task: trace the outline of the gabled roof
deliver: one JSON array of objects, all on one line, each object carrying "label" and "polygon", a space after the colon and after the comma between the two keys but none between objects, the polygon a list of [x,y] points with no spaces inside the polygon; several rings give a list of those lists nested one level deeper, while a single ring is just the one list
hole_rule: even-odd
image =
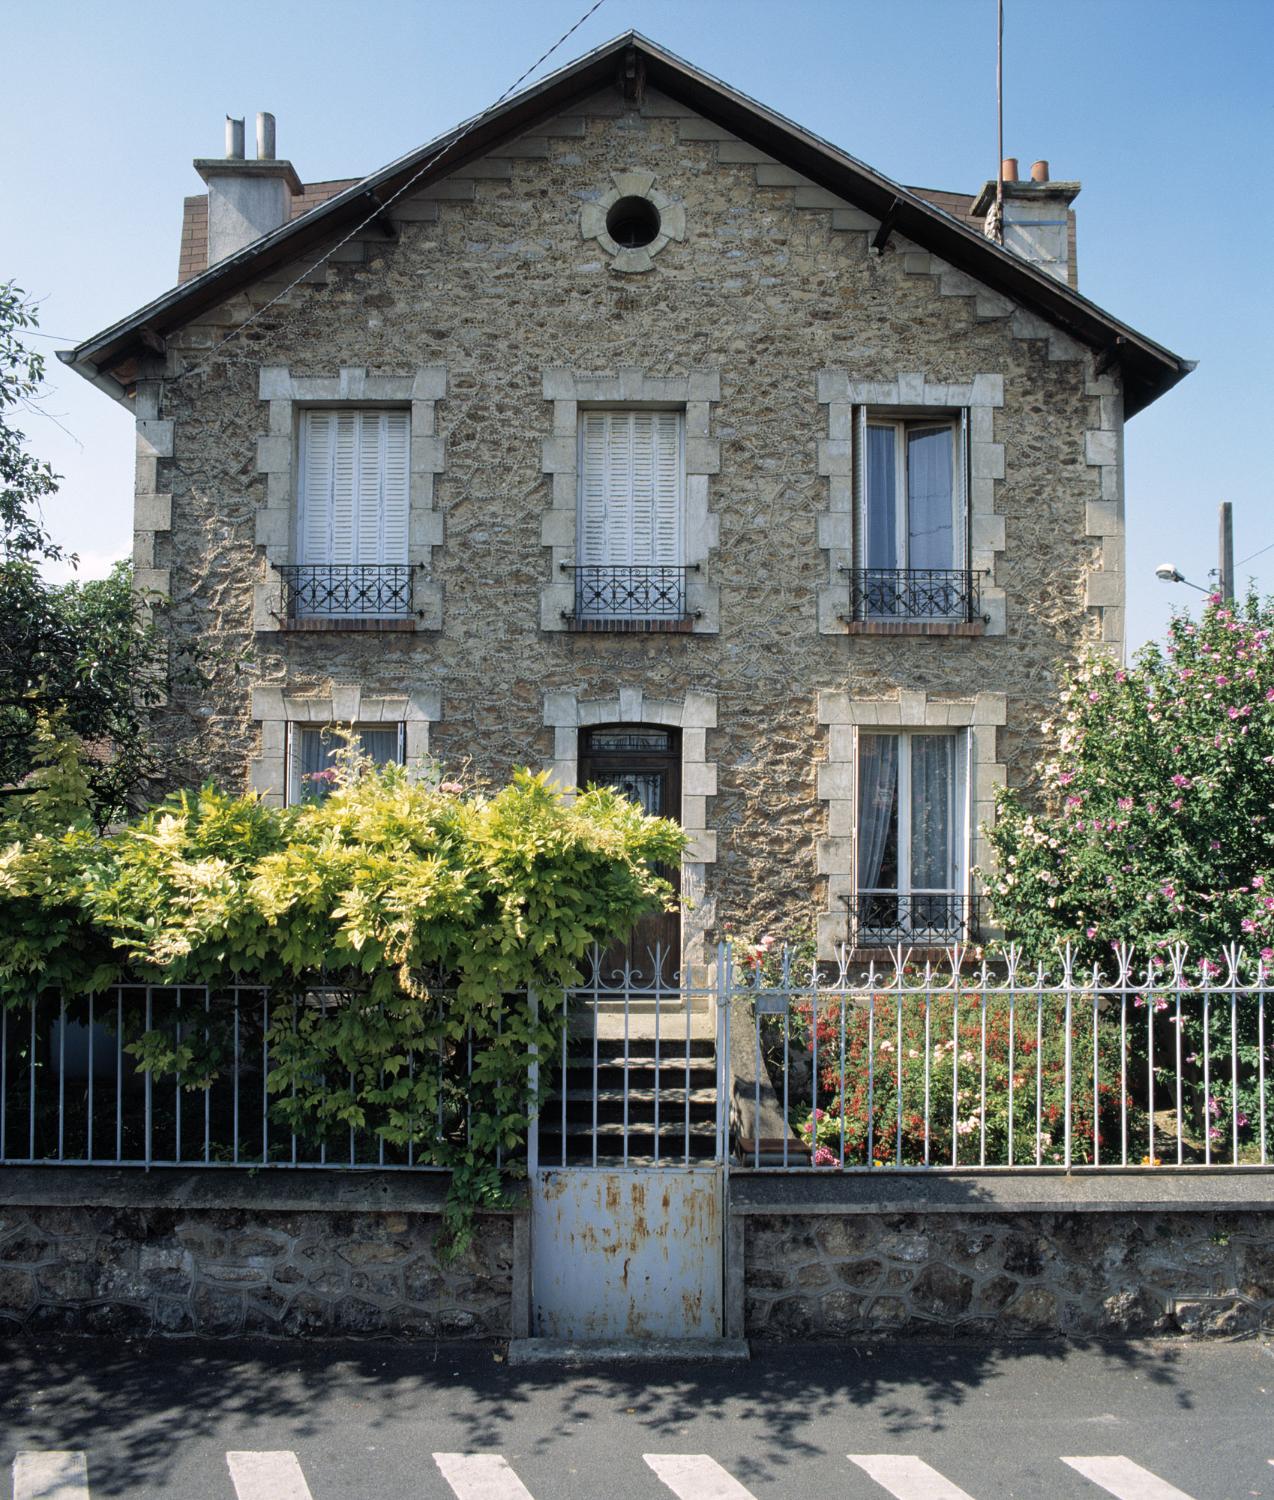
[{"label": "gabled roof", "polygon": [[888,220],[897,232],[1099,352],[1123,374],[1126,415],[1134,414],[1176,384],[1194,365],[1133,329],[1075,291],[983,236],[977,228],[884,176],[844,152],[632,31],[613,39],[507,100],[359,181],[162,296],[59,357],[93,382],[112,387],[111,371],[273,269],[322,248],[366,218],[427,165],[413,189],[423,188],[617,81],[627,63],[640,64],[648,84],[698,112],[878,220]]}]

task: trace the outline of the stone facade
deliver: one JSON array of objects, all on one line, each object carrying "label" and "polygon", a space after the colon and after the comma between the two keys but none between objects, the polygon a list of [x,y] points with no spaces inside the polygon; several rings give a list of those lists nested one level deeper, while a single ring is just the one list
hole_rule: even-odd
[{"label": "stone facade", "polygon": [[[919,695],[950,723],[967,724],[986,693],[1002,694],[1003,716],[979,728],[980,812],[994,780],[1030,785],[1059,665],[1091,641],[1122,648],[1122,410],[1117,372],[1096,375],[1092,351],[896,234],[877,252],[874,219],[652,88],[638,104],[609,88],[388,209],[395,237],[374,226],[311,275],[298,262],[173,333],[138,381],[138,582],[169,597],[166,618],[178,644],[197,640],[213,653],[211,687],[174,695],[162,722],[173,778],[281,791],[279,703],[420,703],[430,751],[455,770],[498,783],[519,763],[562,769],[566,723],[554,718],[553,702],[716,702],[696,764],[718,768],[694,789],[698,909],[715,914],[697,930],[810,929],[819,913],[824,950],[838,937],[835,882],[846,870],[818,853],[846,833],[829,828],[829,811],[853,802],[828,784],[831,723],[819,695],[878,705]],[[420,446],[413,468],[413,545],[429,566],[418,629],[380,634],[269,629],[270,569],[286,539],[295,405],[344,390],[352,401],[395,392],[412,405]],[[846,545],[846,422],[855,400],[910,402],[968,419],[972,559],[989,569],[985,634],[875,638],[834,628]],[[580,632],[560,629],[561,566],[571,548],[574,416],[581,400],[610,400],[671,402],[686,411],[689,531],[702,559],[700,621],[684,634]],[[672,234],[641,265],[617,262],[597,233],[617,186],[654,177]],[[250,313],[265,308],[245,336],[217,343]]]},{"label": "stone facade", "polygon": [[[9,1174],[0,1211],[0,1332],[77,1332],[120,1335],[183,1334],[301,1338],[318,1336],[465,1339],[512,1335],[516,1219],[511,1215],[480,1215],[471,1247],[457,1260],[446,1264],[437,1255],[442,1203],[379,1209],[369,1206],[342,1211],[322,1208],[323,1194],[279,1188],[241,1198],[227,1185],[207,1184],[198,1207],[166,1202],[164,1189],[112,1192],[100,1171],[85,1182],[77,1204],[65,1184],[32,1181],[27,1204]],[[329,1202],[348,1196],[349,1182],[326,1192]],[[265,1206],[271,1195],[277,1203],[297,1199],[288,1209]]]},{"label": "stone facade", "polygon": [[853,1339],[1215,1336],[1274,1330],[1274,1216],[1267,1205],[1246,1208],[1238,1195],[1230,1207],[1173,1201],[1171,1191],[1152,1204],[1139,1202],[1139,1182],[1126,1180],[1105,1184],[1104,1202],[1083,1202],[1086,1182],[1068,1179],[1054,1207],[973,1200],[994,1198],[993,1188],[967,1193],[968,1206],[889,1204],[900,1196],[898,1180],[872,1174],[881,1210],[866,1208],[866,1200],[832,1210],[823,1191],[791,1191],[789,1211],[752,1212],[742,1180],[732,1181],[737,1247],[741,1330],[750,1338],[779,1342]]}]

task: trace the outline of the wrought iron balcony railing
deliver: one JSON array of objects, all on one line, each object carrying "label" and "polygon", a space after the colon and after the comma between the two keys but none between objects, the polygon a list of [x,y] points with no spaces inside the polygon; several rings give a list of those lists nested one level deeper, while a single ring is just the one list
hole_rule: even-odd
[{"label": "wrought iron balcony railing", "polygon": [[285,566],[279,569],[283,579],[285,617],[290,620],[314,618],[402,618],[412,614],[413,575],[416,570],[411,564],[313,564]]},{"label": "wrought iron balcony railing", "polygon": [[700,571],[697,564],[685,566],[623,566],[597,565],[577,566],[563,562],[562,569],[574,576],[574,619],[579,620],[663,620],[686,619],[691,613],[687,607],[687,573]]},{"label": "wrought iron balcony railing", "polygon": [[855,947],[893,946],[899,943],[930,945],[972,941],[977,937],[980,915],[980,898],[960,894],[936,892],[904,893],[893,891],[862,891],[844,898],[850,910],[850,938]]},{"label": "wrought iron balcony railing", "polygon": [[854,568],[844,567],[850,583],[850,619],[856,621],[895,621],[902,620],[971,623],[981,617],[978,574],[969,570]]}]

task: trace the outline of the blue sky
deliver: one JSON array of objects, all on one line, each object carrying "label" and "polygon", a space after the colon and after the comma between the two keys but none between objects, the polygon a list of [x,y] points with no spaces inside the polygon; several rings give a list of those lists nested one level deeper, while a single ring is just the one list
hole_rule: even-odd
[{"label": "blue sky", "polygon": [[[1271,461],[1271,150],[1274,146],[1274,4],[1269,0],[1006,0],[1005,147],[1023,163],[1045,156],[1056,178],[1077,178],[1080,289],[1127,322],[1201,365],[1180,387],[1128,424],[1129,634],[1132,645],[1161,633],[1170,607],[1199,597],[1156,581],[1153,566],[1168,558],[1201,584],[1215,562],[1217,502],[1234,502],[1237,558],[1271,547],[1237,572],[1274,593],[1274,476]],[[276,113],[280,148],[306,180],[363,175],[489,104],[586,9],[586,0],[375,0],[357,7],[328,0],[220,0],[214,9],[180,0],[133,0],[126,6],[48,1],[6,9],[6,149],[0,162],[0,272],[40,298],[43,329],[76,340],[97,331],[175,282],[182,196],[203,190],[190,159],[222,154],[222,116]],[[548,64],[551,68],[632,26],[906,184],[975,191],[995,168],[995,0],[608,0]],[[52,361],[47,414],[26,419],[31,445],[66,477],[48,516],[56,535],[81,553],[83,573],[93,576],[130,549],[133,432],[127,413]]]}]

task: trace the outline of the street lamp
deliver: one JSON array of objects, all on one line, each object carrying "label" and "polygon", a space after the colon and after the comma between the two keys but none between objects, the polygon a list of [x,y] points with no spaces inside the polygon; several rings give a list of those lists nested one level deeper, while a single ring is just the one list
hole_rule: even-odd
[{"label": "street lamp", "polygon": [[1198,585],[1185,578],[1171,562],[1165,562],[1156,567],[1155,571],[1156,577],[1165,582],[1183,584],[1209,595],[1213,590]]}]

